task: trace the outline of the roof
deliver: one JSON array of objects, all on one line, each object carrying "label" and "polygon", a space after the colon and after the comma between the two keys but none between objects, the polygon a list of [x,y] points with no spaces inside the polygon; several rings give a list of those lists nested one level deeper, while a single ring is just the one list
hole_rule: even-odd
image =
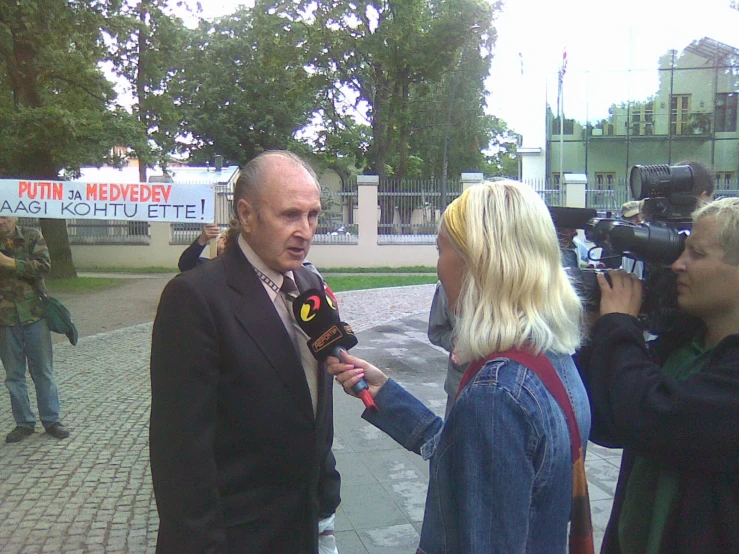
[{"label": "roof", "polygon": [[706,37],[695,41],[685,48],[685,52],[690,52],[700,56],[710,61],[721,60],[730,56],[739,56],[739,49],[719,41]]},{"label": "roof", "polygon": [[[239,166],[224,166],[221,171],[216,171],[212,168],[204,167],[177,167],[168,169],[168,173],[172,178],[172,183],[207,184],[227,184],[236,179],[239,170]],[[138,167],[127,167],[119,169],[111,167],[82,167],[81,172],[81,177],[75,180],[85,182],[139,183]],[[148,173],[149,179],[163,174],[158,168]]]}]

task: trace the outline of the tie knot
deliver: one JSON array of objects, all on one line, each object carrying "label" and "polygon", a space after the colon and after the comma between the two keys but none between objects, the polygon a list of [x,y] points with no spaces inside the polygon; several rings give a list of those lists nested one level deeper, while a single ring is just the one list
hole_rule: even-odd
[{"label": "tie knot", "polygon": [[283,280],[282,285],[280,290],[284,293],[287,299],[291,301],[295,300],[298,297],[299,293],[298,289],[293,279],[287,276],[283,276]]}]

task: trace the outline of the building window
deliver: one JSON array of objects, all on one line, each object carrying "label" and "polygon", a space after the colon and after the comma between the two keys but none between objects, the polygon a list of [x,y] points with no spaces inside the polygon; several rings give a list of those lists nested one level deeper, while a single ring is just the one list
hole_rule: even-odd
[{"label": "building window", "polygon": [[644,104],[636,103],[631,106],[631,127],[630,132],[632,136],[653,135],[653,117],[654,115],[653,102],[648,102]]},{"label": "building window", "polygon": [[690,123],[690,99],[691,95],[686,94],[682,95],[671,95],[670,125],[670,131],[671,135],[676,135],[691,134],[692,130]]},{"label": "building window", "polygon": [[739,94],[735,93],[720,93],[716,95],[715,120],[715,131],[720,132],[736,132],[737,128],[737,101]]},{"label": "building window", "polygon": [[595,180],[596,188],[602,190],[612,190],[616,182],[616,178],[615,173],[607,172],[595,172]]},{"label": "building window", "polygon": [[[564,118],[564,124],[563,135],[574,135],[574,119],[570,119]],[[554,117],[552,122],[551,133],[553,135],[560,135],[560,117]]]}]

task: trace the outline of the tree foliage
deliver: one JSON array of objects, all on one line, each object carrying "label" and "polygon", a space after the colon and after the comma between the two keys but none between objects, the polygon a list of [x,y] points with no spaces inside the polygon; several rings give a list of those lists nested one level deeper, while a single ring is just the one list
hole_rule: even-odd
[{"label": "tree foliage", "polygon": [[[105,53],[101,32],[103,14],[98,2],[90,0],[17,0],[0,3],[0,145],[0,175],[36,179],[55,179],[63,168],[76,169],[85,164],[101,163],[112,145],[111,136],[119,125],[125,127],[125,114],[107,109],[114,95],[112,86],[104,77],[98,65]],[[52,276],[71,276],[75,274],[64,220],[41,220],[42,230],[47,240],[53,261]]]},{"label": "tree foliage", "polygon": [[166,169],[171,154],[176,150],[181,110],[175,104],[168,84],[183,64],[183,49],[186,38],[186,30],[180,18],[171,14],[171,0],[127,0],[121,4],[119,9],[108,18],[107,30],[110,34],[109,57],[117,74],[129,84],[134,101],[132,109],[135,120],[134,135],[127,145],[132,147],[139,164],[139,180],[146,182],[146,169],[156,164]]},{"label": "tree foliage", "polygon": [[229,161],[243,164],[262,151],[269,149],[296,147],[296,133],[309,124],[316,107],[316,76],[309,73],[303,64],[300,49],[305,42],[302,23],[293,21],[280,15],[242,7],[238,12],[210,23],[203,21],[191,35],[182,72],[176,76],[176,102],[181,109],[182,131],[188,138],[193,161],[201,162],[221,153]]},{"label": "tree foliage", "polygon": [[[485,86],[496,36],[493,22],[501,3],[485,0],[257,0],[253,8],[243,7],[230,15],[188,30],[173,12],[175,0],[17,0],[0,4],[0,175],[55,179],[62,169],[75,174],[82,165],[98,165],[109,159],[112,145],[122,144],[133,148],[142,168],[140,180],[146,180],[145,168],[156,164],[166,167],[170,155],[178,149],[200,164],[220,153],[230,163],[243,164],[265,149],[289,148],[307,155],[347,176],[363,170],[378,172],[386,192],[396,189],[404,176],[430,178],[467,171],[510,172],[515,138],[500,119],[485,114]],[[115,106],[115,93],[100,69],[102,61],[110,62],[116,74],[127,82],[134,100],[131,112]],[[53,255],[71,260],[64,222],[44,223]],[[391,217],[392,206],[383,206],[384,221]]]}]

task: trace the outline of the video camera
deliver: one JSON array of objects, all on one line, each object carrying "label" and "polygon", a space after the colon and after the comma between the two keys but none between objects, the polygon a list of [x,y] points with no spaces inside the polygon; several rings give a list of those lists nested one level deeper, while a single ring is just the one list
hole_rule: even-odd
[{"label": "video camera", "polygon": [[[683,252],[686,237],[689,235],[692,224],[691,214],[697,206],[698,193],[693,170],[690,166],[638,165],[632,168],[630,174],[630,189],[634,198],[643,201],[642,210],[645,222],[637,224],[610,217],[598,217],[597,211],[590,209],[549,207],[556,227],[584,229],[586,238],[611,256],[618,255],[644,262],[644,298],[640,318],[650,333],[659,334],[671,329],[684,317],[677,305],[676,277],[669,267]],[[586,308],[596,312],[600,303],[600,290],[596,278],[596,270],[580,269],[575,275],[585,299]]]}]

